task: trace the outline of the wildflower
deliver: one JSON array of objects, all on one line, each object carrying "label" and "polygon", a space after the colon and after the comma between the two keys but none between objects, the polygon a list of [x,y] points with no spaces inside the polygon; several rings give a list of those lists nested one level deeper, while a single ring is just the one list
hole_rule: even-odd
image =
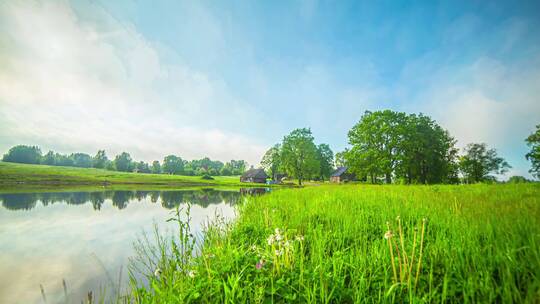
[{"label": "wildflower", "polygon": [[274,236],[275,240],[279,242],[280,240],[281,242],[282,238],[281,232],[279,228],[276,228],[275,230],[275,234]]},{"label": "wildflower", "polygon": [[297,237],[296,235],[296,240],[299,241],[304,241],[304,236],[300,235],[298,235]]},{"label": "wildflower", "polygon": [[270,235],[267,240],[268,245],[272,245],[273,244],[275,240],[274,235]]},{"label": "wildflower", "polygon": [[257,250],[257,246],[256,245],[252,245],[251,247],[250,245],[250,249],[253,251],[256,251]]},{"label": "wildflower", "polygon": [[256,264],[256,269],[261,270],[264,265],[265,264],[263,259],[262,259],[257,263]]},{"label": "wildflower", "polygon": [[155,273],[154,271],[154,275],[157,277],[160,277],[162,273],[162,272],[160,268],[156,268]]},{"label": "wildflower", "polygon": [[196,271],[192,270],[190,270],[187,274],[190,278],[194,278],[196,274]]},{"label": "wildflower", "polygon": [[275,255],[277,256],[281,256],[283,254],[283,250],[279,249],[281,250],[275,250]]},{"label": "wildflower", "polygon": [[391,239],[389,238],[393,237],[393,235],[391,231],[390,230],[386,232],[384,236],[385,239]]},{"label": "wildflower", "polygon": [[291,246],[291,244],[288,240],[284,242],[283,246],[287,249],[289,249]]}]

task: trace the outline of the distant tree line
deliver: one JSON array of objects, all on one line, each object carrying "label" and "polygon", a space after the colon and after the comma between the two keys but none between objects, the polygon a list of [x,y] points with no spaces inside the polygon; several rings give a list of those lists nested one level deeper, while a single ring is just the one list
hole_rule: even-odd
[{"label": "distant tree line", "polygon": [[[334,165],[338,167],[348,167],[349,172],[354,173],[359,180],[371,183],[436,184],[471,183],[496,181],[495,175],[506,173],[511,167],[503,158],[498,155],[496,150],[488,147],[485,143],[472,143],[467,145],[460,154],[454,138],[444,129],[428,116],[421,114],[410,114],[388,110],[371,112],[366,111],[355,126],[348,132],[349,147],[343,151],[333,154],[328,145],[315,145],[310,129],[296,129],[283,138],[283,142],[272,147],[263,156],[261,164],[273,178],[283,173],[302,181],[308,179],[327,179],[334,169]],[[540,178],[540,124],[535,132],[525,140],[532,150],[526,156],[534,166],[530,171],[533,175]],[[528,182],[526,178],[519,176],[512,176],[509,183]]]},{"label": "distant tree line", "polygon": [[40,164],[54,166],[64,166],[86,168],[93,168],[104,169],[113,171],[147,173],[201,176],[205,175],[216,176],[220,175],[222,176],[241,175],[245,170],[248,164],[243,160],[232,160],[226,163],[212,160],[207,157],[197,160],[187,161],[178,156],[172,155],[167,155],[161,163],[157,160],[149,164],[143,161],[134,161],[128,152],[123,152],[110,161],[104,150],[99,150],[93,157],[85,153],[74,153],[66,155],[49,151],[43,155],[40,148],[36,146],[17,145],[13,147],[3,156],[2,161],[9,162],[31,164]]}]

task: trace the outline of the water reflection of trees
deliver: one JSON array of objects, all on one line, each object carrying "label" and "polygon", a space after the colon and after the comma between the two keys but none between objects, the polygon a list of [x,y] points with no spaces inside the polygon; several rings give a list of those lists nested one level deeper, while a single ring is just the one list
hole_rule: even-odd
[{"label": "water reflection of trees", "polygon": [[79,192],[22,193],[8,194],[0,194],[0,200],[4,208],[11,210],[30,210],[36,207],[38,200],[44,206],[60,203],[64,203],[70,205],[82,205],[87,203],[91,204],[94,210],[101,210],[106,200],[110,200],[113,206],[121,210],[127,207],[129,203],[136,201],[148,200],[153,203],[161,202],[161,206],[168,209],[173,209],[183,203],[190,203],[205,208],[213,204],[218,204],[224,202],[228,204],[235,204],[241,195],[239,191],[220,191],[212,189],[199,189],[197,190],[151,191],[113,191]]}]

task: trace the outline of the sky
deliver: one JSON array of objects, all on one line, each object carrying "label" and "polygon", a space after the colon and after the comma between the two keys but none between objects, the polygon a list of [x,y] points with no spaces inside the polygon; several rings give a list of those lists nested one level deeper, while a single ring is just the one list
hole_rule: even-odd
[{"label": "sky", "polygon": [[347,132],[365,112],[385,109],[429,115],[456,138],[460,149],[470,142],[486,142],[514,167],[506,174],[528,176],[530,165],[524,156],[528,150],[524,140],[540,122],[540,2],[502,1],[338,1],[60,1],[0,1],[0,154],[17,144],[39,145],[45,153],[50,149],[64,153],[85,152],[94,155],[98,149],[105,149],[110,158],[123,151],[129,151],[134,159],[151,161],[172,153],[186,159],[208,157],[219,160],[244,159],[256,166],[266,150],[295,128],[310,127],[317,143],[328,143],[335,152],[348,147]]}]

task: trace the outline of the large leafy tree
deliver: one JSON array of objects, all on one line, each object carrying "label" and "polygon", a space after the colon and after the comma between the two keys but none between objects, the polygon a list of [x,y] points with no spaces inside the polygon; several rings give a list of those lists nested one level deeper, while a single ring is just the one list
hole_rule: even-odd
[{"label": "large leafy tree", "polygon": [[39,147],[35,146],[18,145],[13,147],[4,155],[2,160],[6,162],[22,163],[31,164],[39,164],[41,160],[42,154],[41,156],[41,151]]},{"label": "large leafy tree", "polygon": [[458,151],[455,147],[456,141],[450,136],[448,132],[441,127],[433,120],[429,117],[421,114],[417,115],[408,115],[401,128],[402,133],[399,143],[398,162],[395,173],[396,177],[402,178],[408,183],[432,184],[433,183],[454,183],[458,181],[457,172],[457,155]]},{"label": "large leafy tree", "polygon": [[358,123],[349,131],[349,141],[351,149],[342,153],[345,161],[352,171],[362,178],[366,177],[373,183],[383,180],[390,184],[395,177],[407,183],[438,183],[457,182],[457,150],[455,146],[455,140],[441,127],[429,117],[421,114],[417,115],[385,110],[386,111],[365,112]]},{"label": "large leafy tree", "polygon": [[130,172],[133,170],[134,166],[132,159],[129,153],[125,152],[120,153],[122,154],[116,156],[114,162],[114,167],[115,167],[117,171]]},{"label": "large leafy tree", "polygon": [[526,155],[526,159],[532,162],[532,168],[528,171],[539,179],[540,179],[540,125],[536,125],[536,131],[527,137],[526,142],[531,149]]},{"label": "large leafy tree", "polygon": [[496,179],[491,174],[504,174],[511,167],[503,158],[498,156],[495,149],[488,149],[486,143],[470,143],[464,150],[464,155],[460,157],[459,166],[461,171],[467,183],[474,183]]},{"label": "large leafy tree", "polygon": [[320,165],[317,153],[317,149],[310,129],[304,128],[293,130],[290,134],[284,137],[282,145],[281,159],[284,170],[290,176],[297,178],[301,186],[303,180],[312,176],[318,172]]},{"label": "large leafy tree", "polygon": [[276,180],[278,174],[281,167],[281,144],[277,144],[267,150],[261,161],[261,165],[267,172],[271,176],[273,180]]},{"label": "large leafy tree", "polygon": [[334,156],[333,152],[328,144],[319,144],[317,147],[317,156],[320,164],[320,168],[318,173],[319,175],[318,177],[322,180],[328,179],[332,173],[333,170]]},{"label": "large leafy tree", "polygon": [[155,174],[159,174],[163,172],[162,171],[161,166],[159,161],[155,160],[156,161],[153,161],[151,168],[151,173]]},{"label": "large leafy tree", "polygon": [[93,166],[94,168],[98,168],[105,169],[109,161],[104,150],[99,150],[96,154],[93,159]]},{"label": "large leafy tree", "polygon": [[369,176],[372,183],[376,182],[381,175],[387,183],[391,183],[394,170],[399,160],[400,141],[403,137],[406,117],[406,113],[400,113],[386,110],[373,112],[366,111],[357,124],[348,132],[349,142],[351,148],[346,157],[352,171],[361,176]]},{"label": "large leafy tree", "polygon": [[183,172],[184,168],[184,162],[181,157],[180,157],[173,155],[169,155],[164,158],[164,159],[162,167],[162,171],[165,173],[170,174],[180,174]]}]

